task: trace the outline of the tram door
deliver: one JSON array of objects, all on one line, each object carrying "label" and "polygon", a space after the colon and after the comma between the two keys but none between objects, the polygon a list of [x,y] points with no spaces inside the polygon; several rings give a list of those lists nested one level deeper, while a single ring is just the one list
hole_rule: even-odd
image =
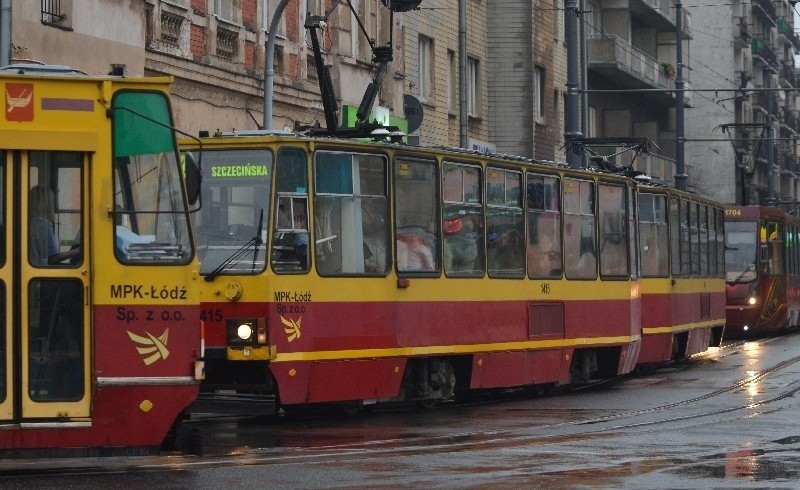
[{"label": "tram door", "polygon": [[79,152],[45,151],[7,151],[3,154],[0,176],[1,209],[0,222],[3,238],[0,283],[4,323],[0,331],[0,421],[42,421],[48,419],[67,421],[89,417],[91,390],[89,384],[90,351],[89,308],[89,249],[82,246],[88,238],[85,213],[88,196],[86,189],[88,156]]}]

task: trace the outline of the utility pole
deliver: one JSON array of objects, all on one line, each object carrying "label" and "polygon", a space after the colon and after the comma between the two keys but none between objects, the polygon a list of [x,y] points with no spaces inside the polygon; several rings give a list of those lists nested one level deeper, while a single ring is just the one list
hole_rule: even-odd
[{"label": "utility pole", "polygon": [[567,90],[565,131],[566,157],[569,166],[578,168],[582,166],[582,156],[573,150],[573,141],[582,139],[583,135],[580,130],[579,103],[579,84],[578,63],[579,65],[577,26],[579,12],[577,6],[577,0],[565,0],[565,38],[567,45]]},{"label": "utility pole", "polygon": [[[579,7],[580,11],[579,24],[580,53],[581,79],[582,86],[581,107],[581,131],[585,137],[590,137],[595,136],[589,134],[590,121],[589,120],[589,105],[588,80],[588,63],[587,34],[585,28],[585,23],[582,16],[586,13],[586,0],[579,0]],[[587,155],[582,154],[581,166],[587,166]]]},{"label": "utility pole", "polygon": [[11,38],[11,0],[0,0],[0,66],[5,66],[10,64]]},{"label": "utility pole", "polygon": [[458,0],[458,5],[459,65],[459,94],[460,92],[459,118],[460,148],[468,148],[468,110],[467,99],[468,95],[467,66],[467,38],[466,27],[467,7],[466,0]]},{"label": "utility pole", "polygon": [[[766,203],[769,205],[775,205],[776,201],[775,194],[775,177],[774,172],[775,168],[774,161],[774,145],[772,133],[772,129],[773,121],[772,117],[773,109],[773,98],[771,92],[766,92],[767,102],[766,140],[767,166],[767,194]],[[767,66],[764,70],[765,85],[768,89],[772,88],[772,76],[777,73],[772,66]]]},{"label": "utility pole", "polygon": [[274,52],[276,33],[283,11],[290,0],[281,0],[271,21],[268,33],[268,38],[265,50],[265,71],[264,94],[264,107],[263,130],[272,130],[273,103],[274,91]]},{"label": "utility pole", "polygon": [[685,169],[684,126],[684,93],[685,81],[683,77],[683,65],[682,42],[683,38],[682,25],[682,0],[676,0],[675,4],[676,8],[676,58],[677,70],[675,83],[676,87],[676,173],[674,177],[675,183],[675,187],[679,190],[686,190],[688,176]]}]

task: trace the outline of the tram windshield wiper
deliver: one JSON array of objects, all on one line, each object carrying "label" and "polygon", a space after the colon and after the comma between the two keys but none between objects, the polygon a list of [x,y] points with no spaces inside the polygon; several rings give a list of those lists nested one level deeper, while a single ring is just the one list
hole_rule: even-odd
[{"label": "tram windshield wiper", "polygon": [[204,277],[204,281],[209,282],[213,281],[217,275],[228,268],[231,264],[242,261],[247,255],[252,246],[253,249],[253,260],[252,271],[255,271],[259,247],[264,242],[261,238],[261,230],[263,226],[263,208],[260,214],[259,223],[254,237],[250,239],[223,261]]},{"label": "tram windshield wiper", "polygon": [[744,276],[746,274],[752,269],[753,269],[755,265],[755,261],[749,264],[734,280],[729,282],[731,284],[737,284]]}]

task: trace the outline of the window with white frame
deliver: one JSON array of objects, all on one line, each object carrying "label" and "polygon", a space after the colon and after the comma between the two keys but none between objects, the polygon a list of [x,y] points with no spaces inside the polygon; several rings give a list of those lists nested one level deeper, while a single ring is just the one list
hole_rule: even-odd
[{"label": "window with white frame", "polygon": [[534,70],[533,84],[534,98],[534,119],[536,123],[544,123],[544,93],[545,95],[544,87],[545,79],[544,68],[535,65]]},{"label": "window with white frame", "polygon": [[467,89],[467,112],[469,116],[479,117],[479,111],[480,80],[479,61],[477,58],[468,57],[467,69],[468,67],[467,80],[468,84]]},{"label": "window with white frame", "polygon": [[[262,21],[263,30],[268,33],[276,11],[281,0],[263,0],[262,11],[263,18]],[[282,14],[275,33],[277,37],[285,38],[285,15]],[[284,9],[284,14],[287,11]]]},{"label": "window with white frame", "polygon": [[432,97],[433,87],[433,75],[432,71],[433,63],[433,39],[420,35],[418,43],[419,71],[419,78],[418,83],[420,99],[427,100]]},{"label": "window with white frame", "polygon": [[215,0],[215,13],[218,18],[229,21],[234,22],[234,15],[233,0]]},{"label": "window with white frame", "polygon": [[455,51],[451,50],[447,50],[447,59],[448,63],[447,70],[448,77],[447,84],[447,90],[448,110],[456,110],[458,105],[457,98],[457,87],[456,83],[457,79],[456,58]]}]

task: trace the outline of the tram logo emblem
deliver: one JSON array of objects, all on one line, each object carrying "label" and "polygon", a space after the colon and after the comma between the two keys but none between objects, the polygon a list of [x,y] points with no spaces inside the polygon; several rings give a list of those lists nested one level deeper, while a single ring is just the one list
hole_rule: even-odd
[{"label": "tram logo emblem", "polygon": [[294,340],[299,339],[301,335],[300,326],[302,319],[302,317],[295,321],[291,319],[292,318],[287,319],[281,316],[281,321],[285,326],[284,330],[288,337],[288,342],[292,342]]},{"label": "tram logo emblem", "polygon": [[33,84],[27,83],[7,83],[5,86],[5,108],[6,120],[22,122],[25,121],[32,121],[34,114],[32,101],[33,97]]},{"label": "tram logo emblem", "polygon": [[157,338],[148,332],[144,333],[148,336],[144,337],[133,333],[127,330],[128,335],[132,341],[139,345],[136,349],[143,358],[143,362],[148,366],[161,359],[166,359],[169,355],[169,351],[167,347],[169,332],[167,328],[162,335]]}]

